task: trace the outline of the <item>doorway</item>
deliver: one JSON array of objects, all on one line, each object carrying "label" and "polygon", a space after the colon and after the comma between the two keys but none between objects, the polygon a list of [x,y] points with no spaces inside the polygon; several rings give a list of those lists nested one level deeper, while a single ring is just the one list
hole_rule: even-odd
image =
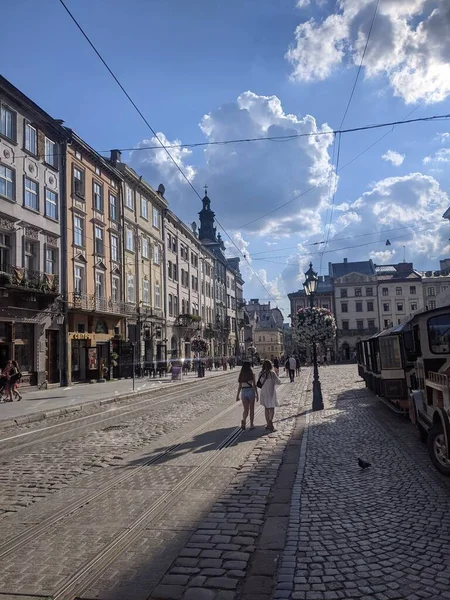
[{"label": "doorway", "polygon": [[59,338],[58,331],[54,330],[47,330],[45,344],[46,342],[46,357],[45,368],[47,375],[47,381],[50,383],[56,383],[59,381],[58,362],[58,352]]},{"label": "doorway", "polygon": [[0,368],[1,370],[5,367],[7,362],[11,357],[11,351],[10,344],[0,344]]},{"label": "doorway", "polygon": [[72,340],[72,381],[76,382],[87,381],[87,340]]}]

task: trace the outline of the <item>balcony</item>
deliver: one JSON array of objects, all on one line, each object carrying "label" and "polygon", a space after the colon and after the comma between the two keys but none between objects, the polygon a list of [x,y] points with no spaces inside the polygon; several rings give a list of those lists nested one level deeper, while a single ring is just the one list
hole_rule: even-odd
[{"label": "balcony", "polygon": [[0,287],[5,287],[16,288],[24,291],[28,291],[34,294],[38,293],[42,294],[59,295],[59,280],[57,275],[31,270],[6,264],[0,265]]},{"label": "balcony", "polygon": [[86,294],[72,293],[68,304],[70,309],[75,310],[79,310],[91,312],[120,315],[124,316],[131,315],[136,315],[137,309],[136,304],[124,302],[115,302],[105,297],[100,297],[93,294]]},{"label": "balcony", "polygon": [[356,336],[370,336],[375,334],[378,333],[378,328],[364,328],[362,329],[339,329],[338,331],[339,335]]}]

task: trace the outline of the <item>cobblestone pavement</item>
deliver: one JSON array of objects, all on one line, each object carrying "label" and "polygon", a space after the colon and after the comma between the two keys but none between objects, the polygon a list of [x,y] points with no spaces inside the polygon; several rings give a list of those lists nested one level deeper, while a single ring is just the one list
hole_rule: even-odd
[{"label": "cobblestone pavement", "polygon": [[[304,438],[292,500],[287,543],[281,560],[274,599],[310,600],[361,599],[392,600],[450,599],[450,481],[435,471],[413,427],[405,419],[393,413],[365,388],[357,376],[355,366],[321,368],[321,375],[326,411],[308,414],[307,434]],[[359,456],[373,465],[363,472],[357,465]]]},{"label": "cobblestone pavement", "polygon": [[[99,473],[106,467],[120,465],[125,457],[144,448],[168,433],[175,432],[185,423],[192,422],[200,415],[200,419],[216,414],[230,404],[235,393],[237,374],[236,370],[231,385],[228,377],[218,378],[212,404],[211,392],[202,392],[201,383],[195,386],[195,397],[188,385],[182,398],[169,405],[160,405],[137,417],[124,417],[123,421],[116,425],[94,430],[87,434],[63,441],[38,442],[32,448],[0,458],[0,522],[15,512],[44,499],[67,486],[84,474]],[[15,431],[26,428],[22,426]]]}]

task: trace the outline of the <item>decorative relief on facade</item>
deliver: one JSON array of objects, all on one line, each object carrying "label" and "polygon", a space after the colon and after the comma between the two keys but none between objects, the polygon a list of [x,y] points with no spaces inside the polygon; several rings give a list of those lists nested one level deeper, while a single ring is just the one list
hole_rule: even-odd
[{"label": "decorative relief on facade", "polygon": [[14,222],[2,217],[0,217],[0,227],[1,229],[10,230],[15,230],[15,226]]},{"label": "decorative relief on facade", "polygon": [[365,281],[365,277],[363,275],[359,275],[359,274],[354,273],[344,277],[343,280],[344,283],[359,283]]},{"label": "decorative relief on facade", "polygon": [[1,152],[0,157],[3,161],[11,165],[14,161],[14,152],[12,148],[8,147],[3,144],[0,144],[1,149],[2,148]]},{"label": "decorative relief on facade", "polygon": [[25,227],[24,232],[25,232],[25,236],[31,239],[38,240],[39,238],[39,230],[35,229],[31,227]]},{"label": "decorative relief on facade", "polygon": [[47,236],[46,241],[47,245],[54,246],[52,247],[57,247],[58,245],[58,238],[54,236],[48,235]]}]

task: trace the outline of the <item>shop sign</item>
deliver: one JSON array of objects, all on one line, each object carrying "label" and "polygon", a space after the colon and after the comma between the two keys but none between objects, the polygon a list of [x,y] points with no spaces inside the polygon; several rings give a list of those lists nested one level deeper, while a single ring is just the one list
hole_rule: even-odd
[{"label": "shop sign", "polygon": [[86,333],[76,333],[72,334],[72,339],[79,340],[88,340],[91,338],[90,334]]},{"label": "shop sign", "polygon": [[88,366],[89,370],[95,370],[98,368],[97,359],[97,348],[89,348],[88,351]]},{"label": "shop sign", "polygon": [[178,366],[172,365],[172,380],[175,381],[181,381],[182,379],[182,367],[177,365]]}]

